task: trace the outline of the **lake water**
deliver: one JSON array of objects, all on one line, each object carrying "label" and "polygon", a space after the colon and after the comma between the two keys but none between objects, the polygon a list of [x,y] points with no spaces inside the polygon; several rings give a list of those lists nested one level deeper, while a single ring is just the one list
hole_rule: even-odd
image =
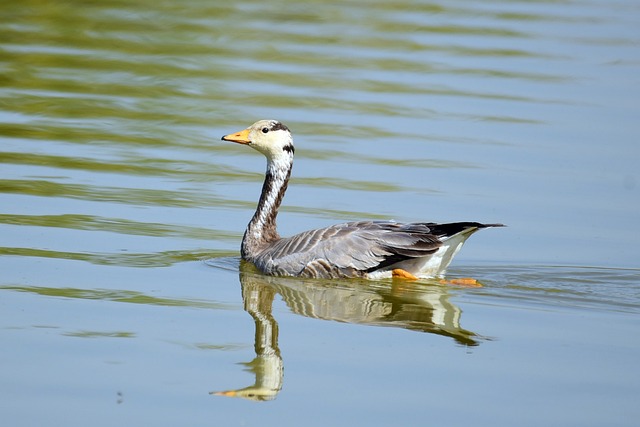
[{"label": "lake water", "polygon": [[[37,2],[8,0],[0,3],[0,296],[0,420],[10,426],[215,425],[317,426],[402,425],[635,426],[640,415],[640,266],[638,250],[640,239],[640,3],[631,0],[539,1],[260,2],[166,1]],[[249,149],[219,139],[262,118],[280,119],[292,129],[296,145],[294,175],[278,221],[282,236],[347,220],[375,219],[503,222],[508,228],[484,230],[473,236],[452,264],[448,277],[475,277],[485,286],[477,288],[444,285],[436,281],[324,281],[266,278],[239,261],[239,241],[257,203],[265,159]]]}]

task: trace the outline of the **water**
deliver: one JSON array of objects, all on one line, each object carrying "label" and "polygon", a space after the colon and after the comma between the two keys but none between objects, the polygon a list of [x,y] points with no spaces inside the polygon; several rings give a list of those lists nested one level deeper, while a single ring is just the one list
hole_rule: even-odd
[{"label": "water", "polygon": [[[164,425],[412,425],[420,423],[524,425],[631,426],[637,418],[640,292],[638,136],[640,7],[633,1],[536,2],[241,2],[222,4],[193,0],[178,2],[2,2],[0,30],[0,335],[0,405],[5,423],[18,426],[50,424],[81,425],[147,424]],[[293,130],[297,150],[293,177],[279,221],[281,235],[352,219],[504,222],[509,227],[476,233],[454,261],[449,277],[476,277],[484,287],[468,288],[425,282],[304,281],[263,277],[238,261],[239,242],[259,194],[265,159],[248,149],[219,139],[262,118],[279,118]],[[215,393],[241,389],[252,398],[229,398]]]}]

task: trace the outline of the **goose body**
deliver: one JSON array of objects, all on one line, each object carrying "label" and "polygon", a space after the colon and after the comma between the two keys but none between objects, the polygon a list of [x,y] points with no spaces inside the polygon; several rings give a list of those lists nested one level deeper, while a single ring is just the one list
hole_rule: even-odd
[{"label": "goose body", "polygon": [[242,258],[254,264],[259,270],[268,275],[320,278],[339,278],[356,277],[372,279],[388,278],[400,271],[412,276],[423,278],[442,276],[453,258],[468,237],[479,229],[502,224],[483,224],[476,222],[463,222],[440,224],[426,222],[414,223],[399,223],[392,221],[367,221],[349,222],[304,232],[290,237],[282,238],[277,234],[276,217],[287,187],[293,163],[294,149],[291,133],[285,125],[275,120],[261,120],[242,131],[224,136],[223,140],[247,145],[264,154],[267,159],[267,169],[260,199],[255,213],[248,225],[242,241],[241,252]]}]

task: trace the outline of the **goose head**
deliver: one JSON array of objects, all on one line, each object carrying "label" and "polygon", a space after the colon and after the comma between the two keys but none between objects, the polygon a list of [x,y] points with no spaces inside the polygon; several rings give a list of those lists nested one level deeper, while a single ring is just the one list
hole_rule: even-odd
[{"label": "goose head", "polygon": [[255,149],[263,154],[271,161],[276,161],[284,158],[288,159],[292,159],[294,151],[292,136],[290,131],[286,125],[276,120],[260,120],[243,130],[235,133],[223,136],[222,140],[243,144]]}]

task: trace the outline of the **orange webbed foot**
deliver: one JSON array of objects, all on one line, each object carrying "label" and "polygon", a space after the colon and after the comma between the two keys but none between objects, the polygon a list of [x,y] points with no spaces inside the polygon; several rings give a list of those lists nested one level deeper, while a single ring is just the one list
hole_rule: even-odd
[{"label": "orange webbed foot", "polygon": [[395,279],[401,279],[414,281],[417,280],[419,278],[403,269],[396,269],[392,270],[392,278]]},{"label": "orange webbed foot", "polygon": [[459,286],[461,287],[476,288],[483,287],[483,285],[475,279],[471,278],[459,278],[455,279],[446,280],[444,279],[440,280],[440,283],[447,285]]}]

